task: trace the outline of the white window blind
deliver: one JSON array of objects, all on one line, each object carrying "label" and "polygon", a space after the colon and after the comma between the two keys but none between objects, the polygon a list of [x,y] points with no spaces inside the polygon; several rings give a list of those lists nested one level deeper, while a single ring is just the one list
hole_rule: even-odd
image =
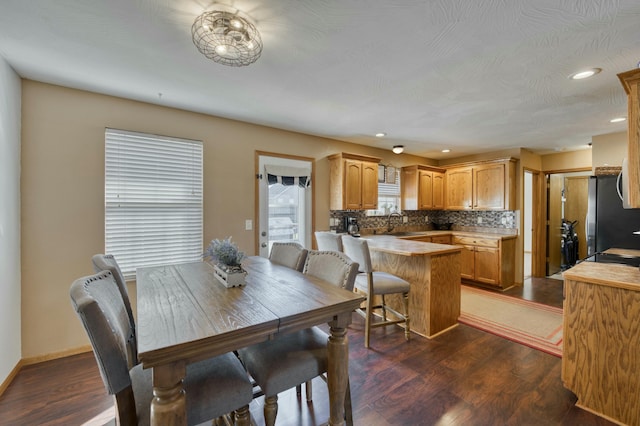
[{"label": "white window blind", "polygon": [[387,215],[391,212],[400,212],[401,204],[400,169],[395,169],[394,173],[395,179],[395,183],[379,182],[378,185],[378,210],[367,210],[367,216],[382,216]]},{"label": "white window blind", "polygon": [[105,252],[114,255],[126,278],[133,278],[137,267],[201,260],[203,250],[202,154],[202,142],[110,129],[105,130]]}]

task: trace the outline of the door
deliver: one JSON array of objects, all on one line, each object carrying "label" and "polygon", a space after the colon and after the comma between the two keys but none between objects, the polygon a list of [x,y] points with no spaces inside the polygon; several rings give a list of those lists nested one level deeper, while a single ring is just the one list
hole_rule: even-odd
[{"label": "door", "polygon": [[453,210],[468,210],[472,209],[472,168],[463,168],[461,169],[451,169],[446,172],[446,209]]},{"label": "door", "polygon": [[479,166],[474,168],[473,184],[474,186],[474,209],[491,210],[501,210],[505,209],[505,164],[497,164],[495,165]]},{"label": "door", "polygon": [[[300,186],[300,179],[296,180],[294,175],[306,175],[311,179],[313,175],[313,159],[301,157],[281,156],[277,154],[258,153],[257,165],[258,187],[258,226],[257,231],[258,254],[263,257],[268,257],[273,242],[297,242],[307,248],[311,248],[312,216],[312,202],[313,198],[311,186],[304,187]],[[267,171],[275,173],[282,173],[283,178],[274,183],[268,184]]]}]

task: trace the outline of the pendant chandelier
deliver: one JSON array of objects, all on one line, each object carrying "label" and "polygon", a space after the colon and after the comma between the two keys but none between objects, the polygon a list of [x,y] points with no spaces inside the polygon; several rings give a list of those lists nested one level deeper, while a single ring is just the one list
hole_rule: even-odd
[{"label": "pendant chandelier", "polygon": [[207,11],[197,17],[192,26],[192,38],[195,45],[200,52],[208,58],[220,64],[237,67],[250,65],[260,57],[263,45],[259,32],[251,22],[235,13],[223,11]]}]

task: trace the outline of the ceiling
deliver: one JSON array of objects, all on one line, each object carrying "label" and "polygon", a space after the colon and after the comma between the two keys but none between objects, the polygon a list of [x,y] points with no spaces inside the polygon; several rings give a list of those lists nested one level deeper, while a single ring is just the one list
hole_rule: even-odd
[{"label": "ceiling", "polygon": [[[637,67],[640,60],[640,1],[636,0],[257,0],[219,1],[250,15],[262,36],[264,47],[261,58],[249,67],[234,68],[212,62],[199,53],[191,41],[191,25],[198,14],[215,8],[215,2],[190,0],[0,0],[0,53],[21,77],[29,79],[387,149],[398,143],[405,146],[408,153],[436,159],[521,147],[541,153],[585,148],[592,136],[625,131],[627,123],[611,124],[609,119],[627,114],[626,96],[616,74]],[[602,72],[587,80],[569,80],[569,74],[589,67],[602,67]],[[387,132],[386,138],[375,138],[377,132]]]}]

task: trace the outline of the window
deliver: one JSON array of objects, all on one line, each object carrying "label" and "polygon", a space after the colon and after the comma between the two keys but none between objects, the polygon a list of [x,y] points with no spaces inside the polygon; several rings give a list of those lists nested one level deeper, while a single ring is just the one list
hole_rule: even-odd
[{"label": "window", "polygon": [[[385,178],[385,182],[378,182],[378,210],[367,210],[367,216],[384,216],[394,212],[401,213],[401,197],[400,174],[400,170],[393,167],[393,172],[395,176],[395,179],[386,177],[386,173],[384,173]],[[393,181],[393,183],[388,183],[389,181]]]},{"label": "window", "polygon": [[105,252],[115,256],[126,278],[135,278],[135,269],[139,267],[200,260],[203,250],[202,220],[202,158],[203,148],[201,142],[111,129],[105,130]]}]

